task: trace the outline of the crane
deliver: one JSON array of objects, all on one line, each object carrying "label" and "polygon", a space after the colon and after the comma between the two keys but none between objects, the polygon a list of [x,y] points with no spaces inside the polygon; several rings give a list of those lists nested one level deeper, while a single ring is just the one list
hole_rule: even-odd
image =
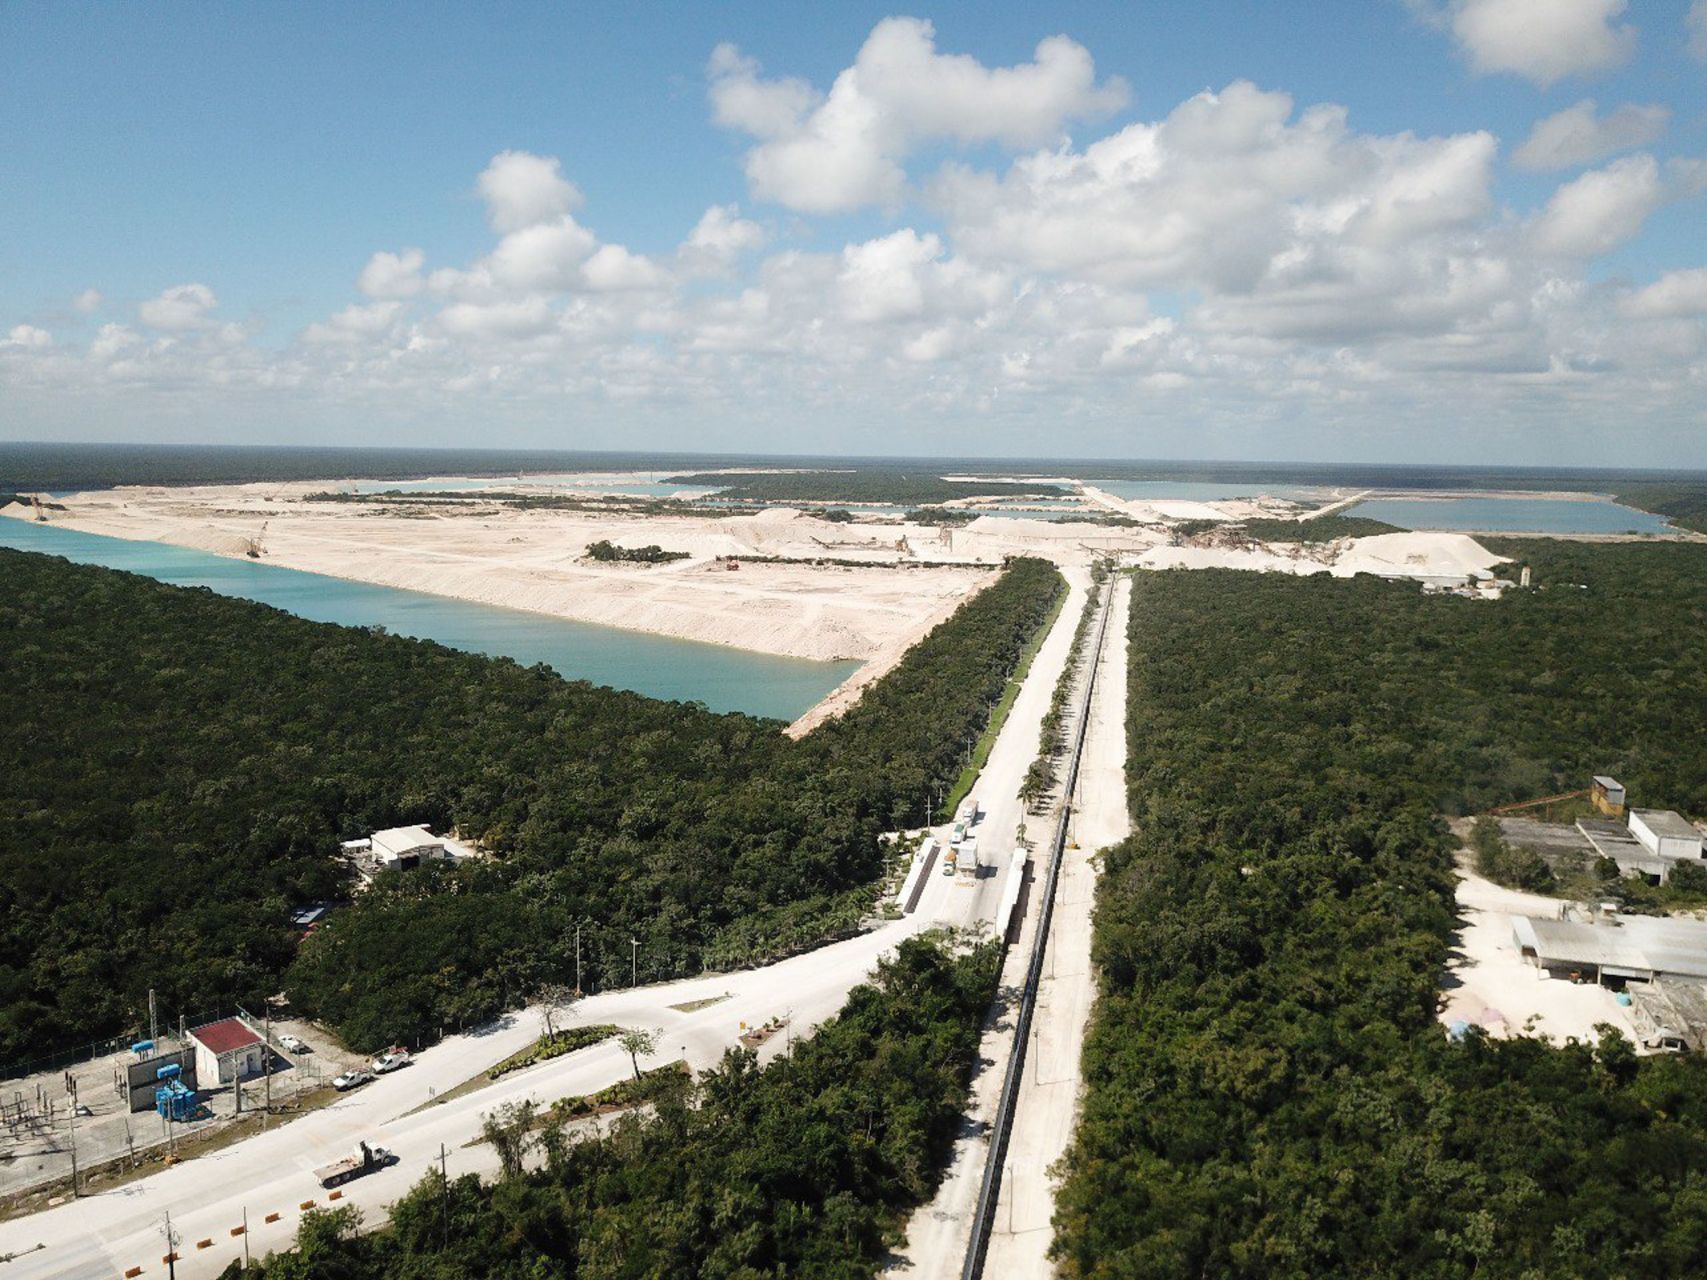
[{"label": "crane", "polygon": [[263,539],[270,521],[264,521],[259,532],[252,538],[245,539],[245,554],[252,559],[259,559],[264,552]]},{"label": "crane", "polygon": [[47,522],[48,518],[40,494],[35,494],[31,496],[34,509],[34,519],[38,522]]}]

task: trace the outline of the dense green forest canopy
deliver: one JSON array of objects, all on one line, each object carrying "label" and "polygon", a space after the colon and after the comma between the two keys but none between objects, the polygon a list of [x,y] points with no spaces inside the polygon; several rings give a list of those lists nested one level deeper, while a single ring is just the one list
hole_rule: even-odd
[{"label": "dense green forest canopy", "polygon": [[937,503],[975,497],[1067,496],[1070,490],[1060,485],[1039,482],[1007,483],[945,480],[934,474],[906,470],[864,469],[850,470],[751,472],[716,472],[671,476],[671,483],[719,488],[719,499],[789,503],[838,501],[895,504]]},{"label": "dense green forest canopy", "polygon": [[357,1238],[343,1218],[304,1219],[296,1252],[226,1273],[233,1280],[305,1280],[335,1276],[342,1280],[505,1280],[569,1274],[587,1280],[639,1277],[863,1277],[877,1275],[907,1210],[929,1197],[955,1135],[1000,956],[993,943],[958,958],[915,938],[882,964],[870,984],[854,989],[840,1015],[762,1071],[748,1051],[734,1051],[687,1090],[660,1100],[656,1117],[619,1119],[608,1137],[565,1138],[559,1130],[543,1134],[544,1167],[484,1184],[470,1174],[445,1187],[432,1172],[394,1207],[389,1228]]},{"label": "dense green forest canopy", "polygon": [[[629,980],[629,937],[639,938],[642,979],[757,960],[854,926],[883,867],[879,835],[918,818],[933,787],[951,784],[1021,652],[1065,585],[1047,562],[1020,559],[925,638],[848,713],[795,743],[770,722],[563,680],[549,669],[457,652],[431,643],[308,621],[267,607],[39,555],[0,550],[0,826],[0,1064],[134,1029],[153,987],[163,1010],[195,1017],[286,988],[301,1011],[329,1019],[359,1048],[420,1039],[491,1016],[546,982],[573,979],[576,924],[581,925],[588,987]],[[336,841],[415,821],[484,841],[491,860],[382,877],[298,946],[286,923],[290,907],[346,892]]]},{"label": "dense green forest canopy", "polygon": [[1707,814],[1707,645],[1707,546],[1496,542],[1495,548],[1533,565],[1538,588],[1491,602],[1422,595],[1412,584],[1208,571],[1140,575],[1133,591],[1129,717],[1132,839],[1105,855],[1093,939],[1103,989],[1084,1057],[1088,1094],[1058,1207],[1056,1252],[1067,1277],[1291,1276],[1524,1277],[1689,1276],[1707,1268],[1707,1063],[1691,1057],[1638,1060],[1622,1038],[1555,1050],[1536,1040],[1447,1042],[1435,1012],[1455,922],[1453,845],[1439,817],[1583,785],[1591,771],[1617,773],[1636,802]]},{"label": "dense green forest canopy", "polygon": [[1353,538],[1400,532],[1400,527],[1379,520],[1353,515],[1331,514],[1298,521],[1260,518],[1241,521],[1239,527],[1251,537],[1264,541],[1287,542],[1325,542],[1343,538]]},{"label": "dense green forest canopy", "polygon": [[1671,484],[1638,484],[1622,488],[1615,498],[1616,502],[1667,517],[1673,524],[1693,531],[1707,533],[1707,483],[1689,484],[1675,483]]}]

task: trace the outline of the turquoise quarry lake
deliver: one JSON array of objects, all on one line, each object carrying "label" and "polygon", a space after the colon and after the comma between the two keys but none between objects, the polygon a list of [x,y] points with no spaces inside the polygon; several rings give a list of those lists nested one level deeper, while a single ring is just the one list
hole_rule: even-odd
[{"label": "turquoise quarry lake", "polygon": [[1379,520],[1407,529],[1600,534],[1665,532],[1669,526],[1662,517],[1608,501],[1535,498],[1472,497],[1441,499],[1379,498],[1359,503],[1344,514]]},{"label": "turquoise quarry lake", "polygon": [[813,706],[861,665],[855,661],[825,662],[774,656],[589,624],[239,560],[155,542],[125,540],[0,517],[0,546],[63,556],[69,560],[143,574],[174,585],[206,587],[219,593],[261,602],[313,620],[352,626],[382,626],[393,633],[435,641],[458,650],[509,657],[525,665],[545,663],[566,677],[629,690],[662,699],[699,701],[711,709],[792,720]]}]

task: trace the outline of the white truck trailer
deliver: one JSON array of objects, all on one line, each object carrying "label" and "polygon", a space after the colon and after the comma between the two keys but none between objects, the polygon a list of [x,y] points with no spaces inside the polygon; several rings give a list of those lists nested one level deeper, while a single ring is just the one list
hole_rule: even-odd
[{"label": "white truck trailer", "polygon": [[358,1153],[315,1171],[315,1176],[323,1187],[333,1188],[397,1162],[397,1157],[385,1148],[371,1145],[363,1141],[358,1144]]},{"label": "white truck trailer", "polygon": [[957,876],[963,881],[975,881],[980,873],[980,866],[978,854],[978,842],[976,837],[968,837],[962,843],[957,853],[955,867]]}]

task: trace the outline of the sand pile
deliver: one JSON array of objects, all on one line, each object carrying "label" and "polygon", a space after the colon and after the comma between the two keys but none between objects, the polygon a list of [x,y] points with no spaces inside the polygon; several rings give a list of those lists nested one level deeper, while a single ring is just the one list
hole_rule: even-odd
[{"label": "sand pile", "polygon": [[1340,578],[1366,573],[1389,577],[1428,579],[1489,577],[1502,558],[1487,550],[1468,535],[1453,533],[1405,532],[1321,544],[1293,543],[1241,546],[1173,546],[1153,548],[1138,558],[1143,568],[1224,568],[1304,574],[1326,572]]}]

